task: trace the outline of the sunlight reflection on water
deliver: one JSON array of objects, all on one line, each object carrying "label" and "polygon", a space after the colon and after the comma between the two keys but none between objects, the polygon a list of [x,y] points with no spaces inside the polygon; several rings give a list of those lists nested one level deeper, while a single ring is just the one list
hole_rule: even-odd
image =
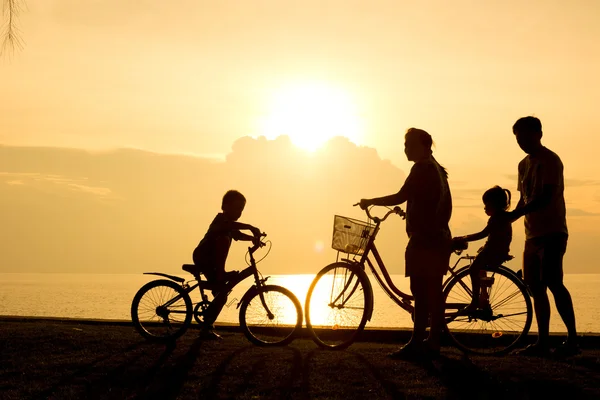
[{"label": "sunlight reflection on water", "polygon": [[[55,274],[33,273],[0,273],[0,315],[33,316],[124,320],[130,320],[130,308],[133,297],[138,289],[144,284],[158,277],[140,274]],[[600,332],[600,305],[597,288],[600,287],[600,274],[566,274],[565,283],[572,295],[576,313],[579,332]],[[410,315],[393,303],[382,291],[374,279],[371,279],[375,298],[375,306],[372,320],[367,324],[367,328],[384,327],[412,327]],[[295,293],[304,308],[305,297],[314,275],[306,274],[303,275],[271,275],[267,283],[283,286]],[[239,310],[235,306],[252,283],[252,279],[247,279],[235,287],[229,298],[230,307],[225,307],[217,322],[237,323]],[[565,329],[553,305],[551,325],[551,331],[564,333]],[[392,275],[393,282],[402,290],[408,292],[408,279],[401,275]],[[194,293],[192,301],[197,301],[199,296]],[[531,330],[536,331],[535,320]],[[293,320],[292,312],[289,321]]]}]

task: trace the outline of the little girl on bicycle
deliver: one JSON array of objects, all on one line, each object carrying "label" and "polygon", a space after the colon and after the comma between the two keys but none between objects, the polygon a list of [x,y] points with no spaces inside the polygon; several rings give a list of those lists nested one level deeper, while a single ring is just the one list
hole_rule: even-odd
[{"label": "little girl on bicycle", "polygon": [[511,197],[511,192],[507,189],[502,188],[498,186],[494,186],[486,191],[482,197],[485,212],[489,217],[486,227],[480,232],[468,235],[453,238],[454,248],[461,248],[466,249],[468,242],[488,238],[485,244],[479,251],[470,268],[473,295],[471,304],[464,311],[471,311],[476,310],[479,306],[481,282],[480,272],[482,268],[488,265],[499,265],[509,259],[509,249],[512,238],[512,227],[511,225],[514,220],[507,211],[510,205]]}]

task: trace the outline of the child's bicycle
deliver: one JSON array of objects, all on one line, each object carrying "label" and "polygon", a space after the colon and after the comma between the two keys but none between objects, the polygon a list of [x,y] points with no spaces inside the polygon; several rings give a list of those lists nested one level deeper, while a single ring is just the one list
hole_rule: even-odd
[{"label": "child's bicycle", "polygon": [[[132,302],[131,313],[133,324],[140,334],[147,339],[159,341],[168,341],[176,339],[185,333],[192,323],[192,316],[198,324],[203,324],[203,317],[210,309],[214,301],[228,295],[235,286],[249,276],[254,276],[254,285],[249,288],[237,305],[239,309],[239,323],[246,337],[254,344],[264,346],[286,345],[290,343],[302,326],[303,316],[301,305],[295,295],[284,287],[265,284],[269,277],[263,278],[256,266],[254,256],[255,250],[267,244],[261,239],[248,249],[249,261],[248,266],[219,288],[215,298],[211,302],[205,291],[216,289],[214,285],[201,277],[203,271],[193,264],[183,264],[182,269],[193,274],[195,278],[187,281],[183,278],[158,272],[144,273],[164,277],[169,279],[158,279],[145,284],[136,294]],[[189,294],[196,288],[200,289],[200,302],[193,303]]]},{"label": "child's bicycle", "polygon": [[[375,240],[381,224],[390,214],[395,213],[405,218],[404,212],[398,207],[387,212],[383,218],[373,217],[366,211],[370,223],[335,215],[332,247],[339,252],[337,261],[323,268],[315,277],[308,291],[305,306],[306,325],[316,343],[322,347],[336,349],[346,348],[354,342],[372,316],[374,304],[373,290],[369,279],[370,275],[377,281],[383,290],[396,304],[409,313],[413,314],[412,296],[399,290],[394,284],[375,245]],[[463,255],[449,269],[450,274],[443,284],[443,296],[445,307],[445,329],[454,344],[463,351],[481,354],[501,354],[512,350],[528,332],[532,321],[532,305],[529,292],[519,275],[504,265],[489,265],[481,271],[481,289],[476,310],[466,309],[473,299],[469,269],[475,256]],[[462,259],[468,262],[458,267]]]}]

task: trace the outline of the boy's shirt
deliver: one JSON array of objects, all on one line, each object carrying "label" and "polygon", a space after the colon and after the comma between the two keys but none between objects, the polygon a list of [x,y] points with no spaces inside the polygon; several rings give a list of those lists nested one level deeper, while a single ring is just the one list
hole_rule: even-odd
[{"label": "boy's shirt", "polygon": [[216,238],[221,237],[227,237],[229,240],[229,247],[231,244],[231,239],[238,240],[240,232],[238,229],[233,228],[233,223],[236,222],[228,219],[224,213],[218,213],[211,223],[205,235],[198,245],[195,251],[197,253],[201,256],[203,263],[208,263],[210,264],[213,258]]},{"label": "boy's shirt", "polygon": [[488,220],[487,226],[488,234],[488,238],[485,244],[485,250],[499,256],[508,255],[512,238],[512,222],[508,217],[508,213],[504,212],[491,216]]}]

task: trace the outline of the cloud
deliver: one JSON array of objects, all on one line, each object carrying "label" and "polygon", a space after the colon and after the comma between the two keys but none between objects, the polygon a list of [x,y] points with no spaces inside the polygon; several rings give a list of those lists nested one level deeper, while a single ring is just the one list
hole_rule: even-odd
[{"label": "cloud", "polygon": [[101,197],[110,197],[112,191],[108,188],[100,186],[89,186],[87,178],[72,178],[53,174],[31,173],[20,173],[0,172],[0,176],[4,176],[8,179],[4,182],[10,186],[29,186],[44,191],[52,191],[61,190],[78,192],[92,194]]},{"label": "cloud", "polygon": [[581,209],[573,208],[568,208],[567,211],[567,217],[580,217],[595,216],[599,216],[600,214],[600,213],[593,212],[589,212]]},{"label": "cloud", "polygon": [[[269,234],[274,246],[268,260],[263,263],[264,272],[281,273],[313,273],[336,257],[329,246],[334,213],[364,219],[364,214],[353,204],[363,197],[376,197],[396,192],[402,185],[406,174],[387,160],[382,160],[374,149],[358,146],[343,138],[332,139],[323,149],[312,154],[299,150],[285,136],[274,139],[242,137],[233,143],[231,152],[222,160],[173,154],[160,154],[134,149],[123,149],[94,153],[75,149],[0,146],[0,194],[0,215],[4,228],[0,235],[7,250],[0,254],[0,271],[42,271],[139,272],[150,270],[168,270],[179,273],[180,265],[191,261],[191,253],[220,207],[221,198],[227,189],[236,188],[246,195],[248,202],[241,220],[258,226]],[[378,243],[394,250],[405,237],[403,221],[390,222]],[[235,243],[230,254],[231,268],[239,269],[246,246]],[[388,258],[401,265],[403,253],[393,251]],[[316,249],[315,243],[326,244]]]},{"label": "cloud", "polygon": [[565,178],[565,186],[570,187],[596,186],[600,185],[600,181],[598,180],[584,179],[573,179]]},{"label": "cloud", "polygon": [[[586,179],[569,178],[565,177],[564,179],[564,183],[566,187],[579,187],[592,186],[596,186],[600,185],[600,180]],[[518,177],[515,173],[510,175],[505,175],[505,177],[511,180],[516,182],[518,179]]]}]

